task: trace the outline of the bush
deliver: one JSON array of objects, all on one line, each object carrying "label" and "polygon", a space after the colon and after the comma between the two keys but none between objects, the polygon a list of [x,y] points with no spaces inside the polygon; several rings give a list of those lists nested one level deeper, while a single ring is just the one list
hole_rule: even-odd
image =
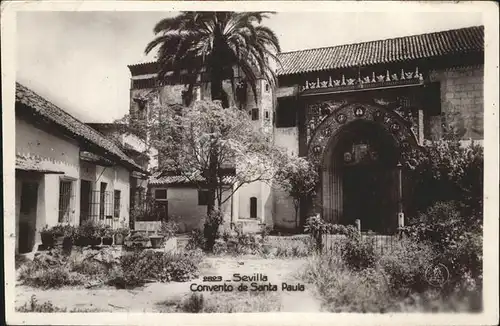
[{"label": "bush", "polygon": [[50,301],[40,304],[36,298],[36,296],[32,295],[29,302],[25,303],[22,307],[16,308],[16,311],[21,312],[33,312],[44,313],[61,312],[65,312],[66,310],[67,309],[60,308],[53,305]]},{"label": "bush", "polygon": [[181,302],[179,309],[184,312],[195,313],[200,313],[203,311],[204,307],[204,299],[203,294],[192,293],[192,294]]},{"label": "bush", "polygon": [[425,278],[425,271],[435,260],[435,256],[430,245],[417,242],[411,239],[405,239],[394,243],[392,250],[381,257],[378,263],[381,269],[387,277],[388,282],[392,292],[397,295],[409,293],[410,291],[422,292],[430,287]]},{"label": "bush", "polygon": [[412,203],[414,211],[425,211],[437,201],[459,201],[462,205],[462,210],[465,215],[478,216],[482,213],[484,151],[483,147],[473,142],[463,147],[457,139],[430,142],[423,150],[414,150],[407,156],[407,171],[415,182],[413,189]]},{"label": "bush", "polygon": [[172,221],[162,221],[161,223],[160,230],[157,232],[165,237],[166,241],[167,240],[173,237],[178,232],[179,228],[178,224],[176,222]]},{"label": "bush", "polygon": [[72,272],[68,266],[45,266],[38,262],[32,262],[20,268],[19,278],[25,285],[44,288],[58,288],[64,286],[80,285],[84,283],[84,279],[76,272]]},{"label": "bush", "polygon": [[206,246],[205,245],[205,239],[202,231],[198,229],[196,229],[191,232],[186,248],[187,250],[202,249],[204,250]]},{"label": "bush", "polygon": [[144,251],[138,251],[130,254],[122,255],[120,262],[120,268],[113,271],[109,284],[121,287],[132,287],[141,285],[148,281],[153,281],[168,282],[172,281],[185,282],[198,276],[198,266],[200,259],[195,253],[183,255],[164,252],[160,252],[149,250]]},{"label": "bush", "polygon": [[372,242],[364,240],[361,236],[347,236],[345,240],[341,246],[341,255],[342,259],[349,268],[356,270],[373,267],[377,259],[377,254],[374,247]]},{"label": "bush", "polygon": [[275,257],[285,258],[294,257],[307,257],[313,254],[315,247],[314,242],[311,237],[291,238],[285,238],[283,239],[278,237],[268,241],[264,246],[265,250],[263,253],[265,255],[270,254]]},{"label": "bush", "polygon": [[472,218],[462,215],[460,207],[456,202],[437,202],[424,213],[419,216],[420,223],[406,227],[405,232],[417,241],[429,242],[436,254],[436,258],[441,263],[447,266],[451,274],[451,281],[450,285],[459,284],[463,280],[465,275],[469,274],[478,284],[481,284],[482,274],[482,223],[471,225],[471,220],[477,220],[477,218]]}]

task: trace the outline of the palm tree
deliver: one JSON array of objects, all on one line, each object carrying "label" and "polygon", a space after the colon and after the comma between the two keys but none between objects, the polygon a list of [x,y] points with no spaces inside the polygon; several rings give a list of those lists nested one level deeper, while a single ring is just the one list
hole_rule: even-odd
[{"label": "palm tree", "polygon": [[256,99],[256,86],[259,78],[265,78],[270,85],[274,86],[276,82],[276,77],[268,62],[270,58],[278,61],[274,53],[280,51],[279,41],[275,33],[270,29],[260,24],[264,18],[268,18],[267,13],[261,12],[184,12],[175,17],[164,19],[158,22],[154,28],[155,38],[147,46],[145,50],[146,54],[158,47],[159,79],[164,80],[168,73],[173,73],[174,78],[184,77],[184,83],[188,86],[187,95],[188,104],[191,100],[194,86],[202,73],[208,75],[211,85],[211,100],[221,100],[224,107],[228,106],[227,95],[223,89],[223,81],[230,79],[234,94],[235,87],[233,67],[238,67],[244,74],[243,82],[250,86]]}]

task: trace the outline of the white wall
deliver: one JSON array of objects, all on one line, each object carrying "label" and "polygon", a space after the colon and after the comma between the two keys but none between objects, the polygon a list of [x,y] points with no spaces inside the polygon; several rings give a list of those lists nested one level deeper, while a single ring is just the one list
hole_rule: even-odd
[{"label": "white wall", "polygon": [[[182,186],[171,186],[167,188],[167,186],[153,186],[151,189],[153,195],[155,189],[167,189],[168,211],[169,216],[177,218],[176,222],[179,222],[180,232],[187,232],[194,229],[202,227],[207,213],[207,205],[198,205],[198,189],[194,187]],[[224,215],[224,223],[229,223],[231,220],[231,213],[232,199],[228,199],[222,206],[222,211]],[[223,197],[226,198],[227,194]]]},{"label": "white wall", "polygon": [[[78,143],[71,139],[63,136],[56,136],[38,128],[27,122],[16,117],[15,125],[16,129],[15,137],[16,155],[30,158],[40,160],[40,165],[45,169],[63,172],[65,174],[44,174],[39,176],[38,181],[37,218],[36,223],[35,240],[36,244],[40,242],[40,236],[39,231],[46,225],[52,226],[58,223],[59,209],[59,183],[61,179],[72,180],[73,197],[72,210],[70,218],[71,223],[78,223],[80,187],[79,177],[80,173],[79,160],[79,148]],[[16,200],[16,221],[19,220],[19,213],[20,194],[17,190],[15,194],[19,196]],[[21,178],[15,181],[20,190]]]}]

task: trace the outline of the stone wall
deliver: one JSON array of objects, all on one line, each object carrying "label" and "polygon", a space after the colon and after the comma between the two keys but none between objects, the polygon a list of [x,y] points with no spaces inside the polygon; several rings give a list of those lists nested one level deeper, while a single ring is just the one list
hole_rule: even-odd
[{"label": "stone wall", "polygon": [[463,139],[471,139],[478,140],[483,139],[484,93],[484,67],[482,66],[463,67],[446,70],[439,70],[431,71],[430,76],[431,82],[440,82],[441,110],[441,115],[432,117],[429,122],[429,131],[428,135],[431,140],[436,140],[442,137],[445,131],[442,126],[443,124],[448,125]]}]

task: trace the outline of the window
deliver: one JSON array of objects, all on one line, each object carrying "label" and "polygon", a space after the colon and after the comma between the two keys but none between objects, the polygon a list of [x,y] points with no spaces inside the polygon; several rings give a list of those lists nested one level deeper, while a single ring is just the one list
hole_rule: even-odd
[{"label": "window", "polygon": [[265,110],[267,111],[264,112],[265,120],[269,120],[269,111]]},{"label": "window", "polygon": [[154,194],[154,196],[155,200],[160,201],[168,200],[167,199],[167,189],[155,189]]},{"label": "window", "polygon": [[106,193],[107,183],[103,182],[101,182],[100,185],[100,191],[99,196],[100,200],[99,213],[99,217],[101,220],[104,219],[105,214],[106,200]]},{"label": "window", "polygon": [[296,101],[292,98],[286,98],[282,99],[279,99],[276,111],[276,128],[296,127],[297,114]]},{"label": "window", "polygon": [[269,84],[266,82],[265,83],[265,91],[268,92],[269,92],[270,88]]},{"label": "window", "polygon": [[208,205],[209,191],[207,190],[198,190],[198,205]]},{"label": "window", "polygon": [[251,197],[250,200],[250,218],[257,218],[257,198],[255,197]]},{"label": "window", "polygon": [[251,116],[252,120],[258,120],[259,118],[259,109],[257,108],[255,108],[251,110]]},{"label": "window", "polygon": [[70,222],[70,218],[72,217],[73,193],[72,185],[72,181],[60,180],[59,199],[59,215],[58,222],[61,223],[66,222]]},{"label": "window", "polygon": [[119,218],[120,216],[120,210],[121,202],[120,204],[121,198],[121,191],[119,190],[114,190],[114,212],[113,216],[116,218]]}]

